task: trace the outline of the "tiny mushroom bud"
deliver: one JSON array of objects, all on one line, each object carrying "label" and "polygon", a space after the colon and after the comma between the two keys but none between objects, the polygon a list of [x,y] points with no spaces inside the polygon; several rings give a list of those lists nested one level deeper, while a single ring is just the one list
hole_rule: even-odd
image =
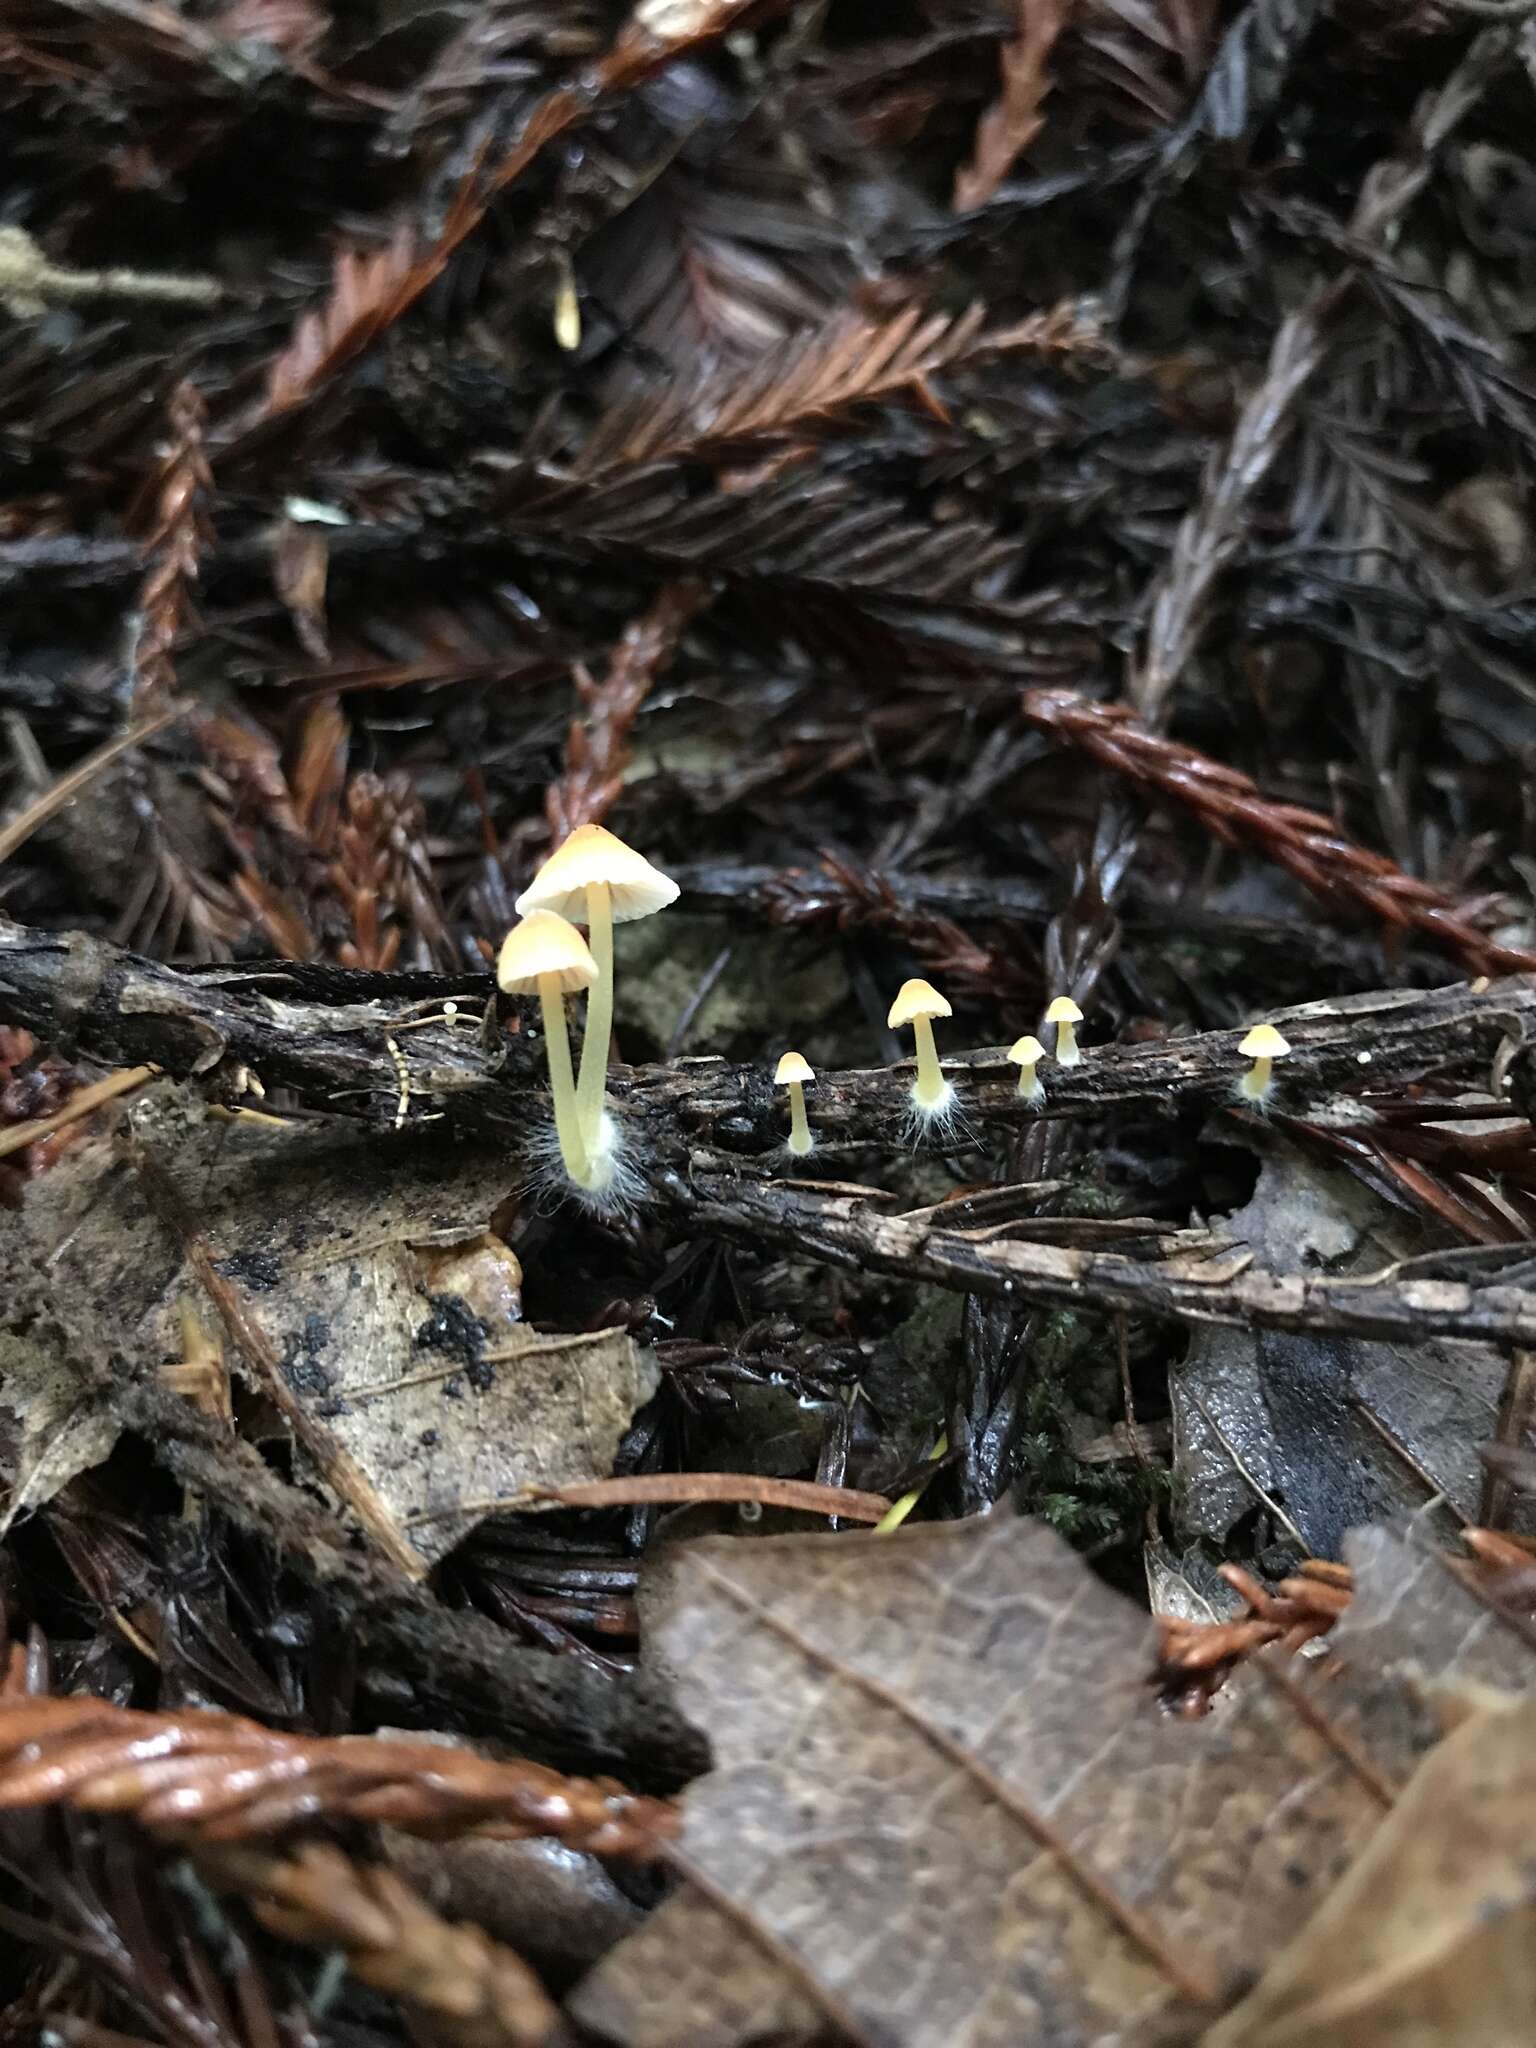
[{"label": "tiny mushroom bud", "polygon": [[604,1115],[604,1090],[613,1016],[613,924],[649,916],[673,903],[680,887],[619,838],[598,824],[588,823],[571,833],[545,862],[515,903],[520,915],[543,909],[571,921],[586,923],[597,974],[589,994],[578,1087],[579,1114],[585,1146],[600,1168],[612,1159],[612,1124]]},{"label": "tiny mushroom bud", "polygon": [[566,993],[595,984],[597,969],[592,955],[580,933],[570,923],[548,911],[532,911],[506,935],[499,955],[497,977],[500,988],[508,994],[538,992],[546,1037],[546,1052],[559,1148],[568,1175],[581,1186],[590,1188],[590,1161],[580,1127],[563,1000]]},{"label": "tiny mushroom bud", "polygon": [[1239,1045],[1239,1053],[1253,1061],[1251,1068],[1241,1077],[1237,1089],[1243,1098],[1260,1106],[1268,1099],[1273,1087],[1272,1069],[1274,1060],[1287,1056],[1292,1049],[1289,1043],[1275,1027],[1267,1023],[1260,1023],[1251,1028]]},{"label": "tiny mushroom bud", "polygon": [[1082,1055],[1075,1038],[1075,1025],[1082,1021],[1083,1012],[1070,996],[1058,996],[1050,1004],[1045,1013],[1045,1023],[1057,1026],[1055,1058],[1060,1066],[1070,1067],[1080,1063]]},{"label": "tiny mushroom bud", "polygon": [[1045,1056],[1045,1048],[1036,1036],[1026,1035],[1016,1040],[1009,1050],[1007,1057],[1020,1068],[1016,1093],[1026,1102],[1033,1105],[1043,1100],[1045,1091],[1037,1070],[1039,1061]]},{"label": "tiny mushroom bud", "polygon": [[794,1051],[787,1051],[779,1060],[774,1077],[775,1084],[788,1087],[791,1111],[791,1131],[787,1143],[789,1152],[797,1156],[804,1156],[812,1150],[814,1140],[808,1124],[803,1091],[804,1083],[814,1080],[814,1072],[802,1055]]},{"label": "tiny mushroom bud", "polygon": [[910,1093],[915,1110],[924,1120],[945,1116],[953,1107],[955,1093],[940,1068],[932,1030],[932,1018],[952,1015],[951,1004],[925,980],[913,977],[903,984],[888,1013],[888,1027],[895,1029],[910,1024],[914,1030],[917,1071]]}]

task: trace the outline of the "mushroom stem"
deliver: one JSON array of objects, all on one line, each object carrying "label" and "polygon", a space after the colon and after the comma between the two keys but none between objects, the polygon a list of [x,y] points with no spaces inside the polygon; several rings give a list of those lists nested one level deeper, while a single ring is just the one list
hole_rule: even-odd
[{"label": "mushroom stem", "polygon": [[914,1102],[923,1108],[932,1109],[939,1107],[947,1098],[948,1088],[938,1060],[931,1019],[922,1015],[913,1019],[917,1068],[917,1074],[911,1092]]},{"label": "mushroom stem", "polygon": [[1055,1056],[1057,1063],[1065,1068],[1080,1064],[1082,1056],[1075,1037],[1075,1024],[1067,1019],[1057,1023]]},{"label": "mushroom stem", "polygon": [[1034,1104],[1043,1098],[1044,1089],[1039,1077],[1037,1063],[1031,1062],[1020,1065],[1016,1094],[1027,1103]]},{"label": "mushroom stem", "polygon": [[612,891],[608,883],[594,883],[585,891],[588,916],[588,944],[598,971],[587,997],[586,1025],[581,1054],[577,1099],[581,1129],[587,1152],[594,1157],[599,1152],[607,1067],[611,1040],[614,998]]},{"label": "mushroom stem", "polygon": [[1251,1067],[1239,1080],[1239,1091],[1247,1099],[1256,1102],[1262,1102],[1269,1093],[1272,1083],[1273,1056],[1260,1056],[1255,1058]]},{"label": "mushroom stem", "polygon": [[577,1184],[589,1186],[589,1157],[580,1122],[563,998],[556,975],[539,975],[538,984],[557,1137],[566,1171]]},{"label": "mushroom stem", "polygon": [[786,1145],[789,1152],[797,1156],[804,1156],[812,1150],[813,1139],[808,1122],[802,1082],[789,1082],[788,1087],[791,1112],[791,1132]]}]

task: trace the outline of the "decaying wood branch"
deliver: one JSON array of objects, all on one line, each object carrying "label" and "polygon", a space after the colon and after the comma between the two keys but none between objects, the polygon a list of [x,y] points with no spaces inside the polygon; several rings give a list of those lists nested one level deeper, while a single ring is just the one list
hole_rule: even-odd
[{"label": "decaying wood branch", "polygon": [[[1114,1225],[1101,1246],[1086,1246],[1080,1219],[1025,1225],[958,1204],[899,1218],[884,1214],[868,1192],[770,1179],[783,1147],[783,1111],[768,1068],[705,1059],[613,1072],[610,1091],[636,1166],[655,1198],[721,1235],[785,1243],[815,1258],[918,1277],[971,1292],[1289,1330],[1308,1329],[1417,1341],[1434,1335],[1536,1345],[1536,1291],[1528,1291],[1518,1246],[1439,1254],[1367,1280],[1333,1281],[1256,1270],[1240,1246],[1149,1225]],[[383,1036],[410,1009],[435,1011],[451,996],[478,1018],[487,999],[484,983],[273,966],[179,973],[82,936],[46,937],[13,928],[0,932],[0,1009],[49,1043],[102,1060],[143,1062],[226,1090],[245,1073],[294,1092],[308,1108],[393,1123],[400,1087]],[[1487,987],[1339,999],[1277,1015],[1294,1051],[1282,1070],[1274,1109],[1329,1129],[1369,1129],[1381,1116],[1371,1099],[1438,1076],[1490,1088],[1495,1060],[1536,1033],[1536,986],[1510,980]],[[515,1161],[543,1112],[542,1063],[533,1037],[468,1030],[457,1020],[412,1034],[413,1101],[467,1130],[497,1136]],[[1077,1069],[1050,1068],[1043,1116],[1103,1116],[1125,1106],[1168,1114],[1234,1106],[1233,1085],[1242,1069],[1235,1032],[1092,1050]],[[908,1070],[898,1067],[821,1075],[811,1111],[822,1162],[840,1146],[893,1144],[907,1109]],[[1017,1097],[1015,1072],[999,1046],[949,1059],[965,1122],[956,1150],[1027,1123],[1037,1114]],[[1467,1114],[1458,1096],[1446,1115]],[[1041,1241],[1053,1226],[1066,1240]]]},{"label": "decaying wood branch", "polygon": [[415,1725],[507,1740],[535,1759],[590,1774],[615,1774],[662,1791],[674,1790],[705,1766],[703,1739],[678,1715],[660,1681],[643,1672],[612,1673],[578,1659],[558,1658],[522,1646],[476,1612],[447,1609],[426,1586],[349,1541],[345,1526],[309,1495],[282,1479],[252,1446],[159,1386],[129,1383],[112,1403],[122,1426],[137,1433],[177,1480],[220,1502],[221,1513],[266,1542],[318,1589],[329,1622],[369,1656],[376,1668],[408,1686]]},{"label": "decaying wood branch", "polygon": [[1313,1331],[1414,1344],[1433,1338],[1474,1338],[1508,1347],[1527,1345],[1536,1334],[1536,1263],[1525,1246],[1428,1254],[1358,1278],[1337,1280],[1263,1270],[1243,1243],[1216,1233],[1180,1230],[1134,1219],[1105,1223],[1054,1217],[991,1221],[1006,1190],[902,1215],[885,1214],[864,1190],[762,1180],[696,1160],[688,1181],[670,1180],[663,1192],[701,1228],[749,1243],[775,1242],[808,1257],[856,1269],[881,1271],[982,1296],[1289,1331]]},{"label": "decaying wood branch", "polygon": [[[439,1113],[459,1128],[496,1136],[518,1154],[525,1144],[531,1101],[544,1095],[542,1049],[530,1030],[479,1029],[493,993],[489,977],[377,973],[277,962],[184,972],[132,955],[86,934],[44,934],[0,923],[0,1015],[63,1052],[115,1065],[151,1064],[228,1097],[244,1075],[291,1092],[305,1108],[393,1126],[401,1087],[384,1035],[455,1002],[457,1015],[408,1032],[412,1116]],[[1377,1118],[1370,1098],[1441,1074],[1486,1087],[1499,1047],[1536,1038],[1536,984],[1509,978],[1477,991],[1461,984],[1430,992],[1386,991],[1322,1001],[1273,1013],[1294,1050],[1279,1072],[1275,1108],[1335,1128],[1370,1128]],[[1001,1046],[944,1054],[964,1112],[954,1150],[1044,1117],[1097,1116],[1130,1104],[1168,1114],[1229,1105],[1244,1063],[1236,1051],[1242,1029],[1094,1049],[1089,1021],[1087,1058],[1075,1069],[1047,1068],[1045,1105],[1038,1113],[1017,1098],[1017,1074]],[[767,1061],[746,1067],[704,1057],[656,1067],[612,1069],[609,1089],[645,1172],[682,1161],[695,1143],[748,1157],[776,1152],[784,1141],[783,1104]],[[892,1143],[906,1114],[910,1071],[901,1066],[821,1074],[809,1103],[818,1145]]]}]

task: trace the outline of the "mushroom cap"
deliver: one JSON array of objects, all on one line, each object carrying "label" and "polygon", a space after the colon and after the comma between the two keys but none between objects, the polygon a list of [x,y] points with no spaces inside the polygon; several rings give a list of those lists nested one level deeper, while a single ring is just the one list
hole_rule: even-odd
[{"label": "mushroom cap", "polygon": [[888,1029],[904,1026],[920,1018],[949,1017],[952,1013],[951,1005],[928,981],[913,977],[903,984],[891,1006],[887,1020]]},{"label": "mushroom cap", "polygon": [[1082,1021],[1083,1013],[1075,1001],[1069,996],[1062,995],[1053,999],[1045,1013],[1044,1021],[1049,1024],[1074,1023]]},{"label": "mushroom cap", "polygon": [[529,886],[517,897],[515,907],[521,915],[544,910],[573,921],[587,922],[587,890],[604,883],[610,888],[611,911],[614,922],[629,921],[653,914],[674,902],[680,893],[678,885],[615,835],[596,823],[587,823],[571,833],[543,864]]},{"label": "mushroom cap", "polygon": [[1238,1051],[1243,1057],[1258,1058],[1278,1058],[1290,1054],[1291,1045],[1274,1026],[1266,1022],[1252,1027],[1241,1042]]},{"label": "mushroom cap", "polygon": [[1032,1035],[1024,1035],[1017,1039],[1010,1048],[1007,1056],[1008,1060],[1022,1066],[1036,1064],[1045,1054],[1045,1049],[1039,1039]]},{"label": "mushroom cap", "polygon": [[801,1054],[795,1051],[786,1051],[779,1060],[774,1075],[775,1086],[813,1081],[815,1077],[813,1070]]},{"label": "mushroom cap", "polygon": [[535,992],[541,980],[553,976],[562,995],[592,985],[598,977],[597,965],[586,942],[573,925],[550,911],[534,909],[507,933],[498,958],[497,978],[500,989],[509,994]]}]

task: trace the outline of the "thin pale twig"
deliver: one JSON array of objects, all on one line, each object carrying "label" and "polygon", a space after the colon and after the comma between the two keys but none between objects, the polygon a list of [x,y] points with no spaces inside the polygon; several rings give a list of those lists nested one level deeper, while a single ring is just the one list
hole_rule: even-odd
[{"label": "thin pale twig", "polygon": [[530,1485],[510,1499],[456,1505],[452,1510],[430,1511],[411,1518],[409,1525],[473,1511],[484,1512],[543,1502],[571,1507],[594,1508],[662,1503],[743,1502],[873,1523],[885,1516],[892,1503],[883,1496],[845,1488],[751,1474],[680,1472],[644,1474],[561,1486]]},{"label": "thin pale twig", "polygon": [[12,1126],[0,1132],[0,1157],[19,1151],[88,1115],[102,1104],[134,1089],[154,1077],[158,1070],[154,1066],[145,1065],[118,1071],[76,1091],[63,1107],[49,1115]]}]

